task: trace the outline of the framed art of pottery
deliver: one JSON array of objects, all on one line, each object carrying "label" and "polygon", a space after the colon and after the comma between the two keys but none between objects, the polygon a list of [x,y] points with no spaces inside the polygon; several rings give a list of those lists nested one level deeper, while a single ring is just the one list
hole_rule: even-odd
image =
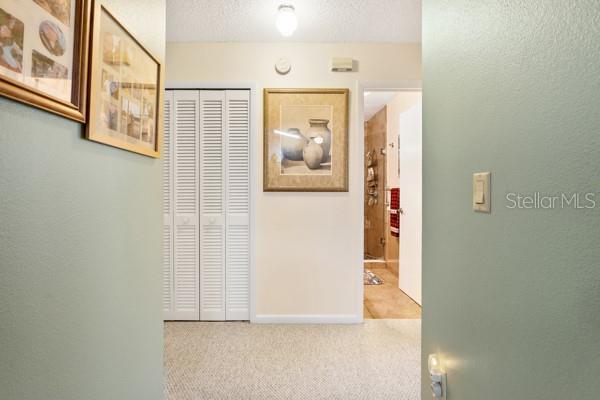
[{"label": "framed art of pottery", "polygon": [[348,89],[264,89],[264,172],[263,191],[348,191]]}]

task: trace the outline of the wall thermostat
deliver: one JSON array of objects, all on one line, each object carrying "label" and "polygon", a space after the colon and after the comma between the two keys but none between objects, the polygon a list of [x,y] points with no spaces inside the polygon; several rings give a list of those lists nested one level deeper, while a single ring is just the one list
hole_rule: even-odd
[{"label": "wall thermostat", "polygon": [[281,58],[276,62],[275,67],[276,72],[282,75],[284,75],[290,72],[291,68],[291,64],[288,59],[285,58]]}]

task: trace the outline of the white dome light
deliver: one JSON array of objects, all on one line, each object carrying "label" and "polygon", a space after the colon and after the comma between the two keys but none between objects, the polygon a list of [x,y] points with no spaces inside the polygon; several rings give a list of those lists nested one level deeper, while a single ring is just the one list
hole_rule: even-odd
[{"label": "white dome light", "polygon": [[290,5],[280,5],[278,9],[278,14],[276,22],[276,26],[277,28],[283,36],[287,37],[291,36],[298,27],[298,23],[294,7]]}]

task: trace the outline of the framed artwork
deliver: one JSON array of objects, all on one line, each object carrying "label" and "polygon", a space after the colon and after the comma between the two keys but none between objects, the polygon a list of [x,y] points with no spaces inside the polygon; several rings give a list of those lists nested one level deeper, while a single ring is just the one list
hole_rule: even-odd
[{"label": "framed artwork", "polygon": [[0,94],[18,101],[29,104],[77,121],[85,122],[85,96],[87,72],[87,39],[89,31],[90,10],[88,0],[0,0]]},{"label": "framed artwork", "polygon": [[91,140],[152,157],[159,157],[160,134],[161,76],[161,66],[158,60],[131,35],[123,25],[107,10],[102,1],[95,0],[93,9],[91,49],[90,54],[89,107],[86,137]]},{"label": "framed artwork", "polygon": [[348,191],[348,89],[264,89],[264,118],[263,191],[321,191],[325,192]]}]

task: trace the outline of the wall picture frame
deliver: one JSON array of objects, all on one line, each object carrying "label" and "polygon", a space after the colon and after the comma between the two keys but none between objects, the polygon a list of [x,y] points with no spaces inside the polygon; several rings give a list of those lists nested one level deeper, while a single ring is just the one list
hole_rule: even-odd
[{"label": "wall picture frame", "polygon": [[87,139],[155,158],[159,158],[162,133],[161,109],[162,99],[161,64],[127,29],[107,8],[102,0],[94,0],[92,12],[89,81],[88,92],[88,121],[86,129]]},{"label": "wall picture frame", "polygon": [[86,122],[86,87],[88,59],[88,41],[90,18],[90,6],[88,0],[0,0],[0,95],[59,115],[80,122]]},{"label": "wall picture frame", "polygon": [[263,170],[263,188],[264,192],[277,191],[324,192],[348,192],[348,123],[349,89],[342,89],[264,89],[263,95],[264,99]]}]

